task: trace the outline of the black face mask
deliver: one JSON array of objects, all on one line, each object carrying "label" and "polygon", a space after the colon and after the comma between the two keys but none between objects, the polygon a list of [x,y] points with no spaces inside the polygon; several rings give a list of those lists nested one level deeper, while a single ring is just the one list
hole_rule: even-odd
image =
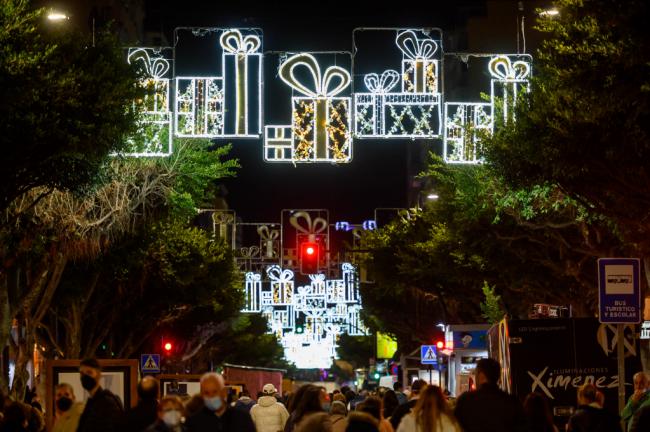
[{"label": "black face mask", "polygon": [[65,397],[61,397],[56,401],[56,405],[59,410],[63,412],[68,411],[71,407],[73,402],[72,399]]},{"label": "black face mask", "polygon": [[90,376],[85,374],[81,374],[81,379],[80,377],[82,387],[86,390],[89,391],[95,388],[97,384],[97,382],[94,378]]}]

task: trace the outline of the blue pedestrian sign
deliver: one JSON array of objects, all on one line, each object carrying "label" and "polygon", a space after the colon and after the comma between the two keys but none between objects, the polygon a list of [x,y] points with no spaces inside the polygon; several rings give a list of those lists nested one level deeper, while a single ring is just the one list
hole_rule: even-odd
[{"label": "blue pedestrian sign", "polygon": [[160,373],[160,354],[142,354],[140,360],[141,370],[142,374],[155,374]]},{"label": "blue pedestrian sign", "polygon": [[601,323],[620,324],[639,323],[641,319],[640,264],[640,260],[631,258],[603,258],[598,260],[599,306],[599,319]]},{"label": "blue pedestrian sign", "polygon": [[435,345],[421,345],[421,364],[429,365],[433,365],[437,364],[437,349]]}]

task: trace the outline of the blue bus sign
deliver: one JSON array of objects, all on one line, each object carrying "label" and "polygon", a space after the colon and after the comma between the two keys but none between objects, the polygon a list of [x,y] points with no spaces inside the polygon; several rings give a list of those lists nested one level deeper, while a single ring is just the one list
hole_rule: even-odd
[{"label": "blue bus sign", "polygon": [[598,260],[599,306],[599,319],[601,323],[620,324],[639,323],[641,319],[640,264],[640,260],[631,258],[603,258]]}]

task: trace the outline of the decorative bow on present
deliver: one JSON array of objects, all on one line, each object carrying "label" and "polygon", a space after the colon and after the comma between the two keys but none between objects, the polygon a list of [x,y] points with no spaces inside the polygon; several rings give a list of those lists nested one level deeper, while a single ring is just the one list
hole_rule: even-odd
[{"label": "decorative bow on present", "polygon": [[274,249],[274,243],[279,237],[279,231],[275,229],[271,230],[266,224],[257,228],[257,231],[260,237],[261,241],[265,243],[266,258],[272,258],[276,255]]},{"label": "decorative bow on present", "polygon": [[498,56],[491,59],[489,63],[489,71],[494,78],[505,81],[526,80],[530,73],[530,64],[527,62],[519,60],[512,62],[510,58],[506,56]]},{"label": "decorative bow on present", "polygon": [[221,212],[214,212],[212,215],[213,222],[216,228],[217,224],[219,227],[219,237],[227,240],[227,229],[228,229],[227,225],[234,223],[234,217],[231,213]]},{"label": "decorative bow on present", "polygon": [[388,93],[391,89],[395,87],[399,81],[400,76],[398,72],[394,70],[386,70],[380,76],[375,73],[366,74],[364,78],[364,82],[369,91],[373,93]]},{"label": "decorative bow on present", "polygon": [[[331,66],[326,69],[325,73],[321,76],[321,70],[316,59],[311,54],[305,53],[294,55],[281,64],[279,74],[283,81],[297,91],[308,97],[332,97],[338,94],[349,85],[351,77],[348,71],[338,66]],[[313,88],[304,84],[295,75],[295,69],[300,66],[305,67],[310,74],[314,84]],[[330,88],[333,79],[339,79],[338,85]]]},{"label": "decorative bow on present", "polygon": [[261,280],[261,276],[259,273],[247,272],[245,276],[246,282],[254,282],[252,283],[260,282]]},{"label": "decorative bow on present", "polygon": [[139,48],[129,52],[127,62],[131,64],[139,60],[141,61],[145,71],[149,76],[155,79],[163,79],[169,70],[170,68],[169,61],[162,57],[158,57],[151,59],[148,50],[141,48]]},{"label": "decorative bow on present", "polygon": [[[309,241],[315,241],[315,235],[324,231],[327,229],[327,221],[321,217],[317,217],[312,220],[310,213],[301,211],[302,212],[297,212],[291,216],[290,223],[297,231],[309,235]],[[304,223],[300,221],[304,219]]]},{"label": "decorative bow on present", "polygon": [[411,30],[407,30],[398,34],[396,38],[396,43],[398,47],[406,58],[413,60],[420,59],[432,59],[438,48],[438,44],[432,39],[422,39],[418,38],[415,32]]},{"label": "decorative bow on present", "polygon": [[226,51],[233,54],[250,54],[257,51],[261,44],[260,37],[253,35],[248,35],[244,37],[239,30],[234,29],[222,33],[220,40],[221,47]]},{"label": "decorative bow on present", "polygon": [[283,270],[277,264],[272,266],[268,267],[266,271],[267,275],[271,281],[281,283],[292,283],[293,281],[294,273],[290,270],[287,269]]}]

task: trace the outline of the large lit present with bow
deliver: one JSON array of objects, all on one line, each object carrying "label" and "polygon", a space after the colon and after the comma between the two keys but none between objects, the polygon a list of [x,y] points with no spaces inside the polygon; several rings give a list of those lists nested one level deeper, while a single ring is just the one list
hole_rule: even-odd
[{"label": "large lit present with bow", "polygon": [[[438,61],[435,57],[438,47],[436,42],[429,38],[418,38],[414,32],[410,30],[398,33],[396,43],[402,54],[402,73],[392,70],[386,70],[380,75],[374,73],[366,74],[363,81],[368,92],[355,93],[355,133],[357,137],[392,138],[436,138],[440,136],[442,123],[440,102],[441,98],[438,85]],[[392,91],[401,81],[401,92]]]},{"label": "large lit present with bow", "polygon": [[251,34],[245,36],[237,29],[224,32],[220,38],[220,44],[223,50],[222,62],[224,90],[224,136],[257,137],[261,132],[261,97],[262,67],[261,40],[259,36]]},{"label": "large lit present with bow", "polygon": [[[329,66],[323,74],[318,63],[312,55],[304,53],[292,56],[280,65],[279,74],[282,80],[302,96],[292,96],[292,126],[265,126],[265,158],[269,161],[312,162],[349,162],[351,158],[352,144],[349,115],[351,107],[351,98],[338,96],[350,83],[350,73],[339,66]],[[301,67],[309,78],[297,77],[295,71]]]},{"label": "large lit present with bow", "polygon": [[489,65],[489,69],[491,76],[491,99],[493,111],[495,118],[502,117],[504,124],[515,120],[514,110],[520,93],[529,91],[529,81],[531,73],[531,67],[530,56],[516,56],[526,60],[518,59],[513,60],[510,56],[502,55],[491,59]]},{"label": "large lit present with bow", "polygon": [[144,98],[141,102],[141,113],[137,124],[138,128],[136,134],[128,139],[129,149],[125,155],[132,156],[165,156],[172,153],[172,141],[170,99],[170,57],[169,49],[139,48],[131,48],[128,52],[127,61],[140,69],[141,77],[141,84],[144,88],[145,93]]}]

